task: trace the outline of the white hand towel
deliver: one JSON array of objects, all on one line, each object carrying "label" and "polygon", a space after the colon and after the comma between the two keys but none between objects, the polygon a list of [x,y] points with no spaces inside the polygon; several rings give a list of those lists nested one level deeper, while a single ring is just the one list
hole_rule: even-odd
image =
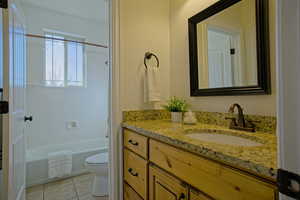
[{"label": "white hand towel", "polygon": [[72,171],[72,152],[66,151],[62,151],[60,152],[56,152],[48,154],[48,174],[49,178],[57,178],[62,177],[68,175],[70,175]]},{"label": "white hand towel", "polygon": [[155,66],[148,66],[146,70],[144,82],[144,99],[145,103],[158,102],[161,100],[160,87],[160,75],[159,68]]}]

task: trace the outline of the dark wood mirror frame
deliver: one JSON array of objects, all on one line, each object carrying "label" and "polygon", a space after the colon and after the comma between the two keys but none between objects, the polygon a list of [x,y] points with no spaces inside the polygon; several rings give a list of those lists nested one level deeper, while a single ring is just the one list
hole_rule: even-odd
[{"label": "dark wood mirror frame", "polygon": [[191,96],[228,96],[251,95],[262,95],[271,94],[271,82],[270,63],[269,40],[269,5],[268,0],[256,0],[256,21],[257,43],[257,61],[258,85],[254,86],[236,87],[219,88],[205,89],[199,89],[198,64],[197,30],[197,24],[206,19],[214,15],[239,2],[243,0],[221,0],[196,15],[192,17],[188,20],[189,26],[189,32],[190,76],[190,84]]}]

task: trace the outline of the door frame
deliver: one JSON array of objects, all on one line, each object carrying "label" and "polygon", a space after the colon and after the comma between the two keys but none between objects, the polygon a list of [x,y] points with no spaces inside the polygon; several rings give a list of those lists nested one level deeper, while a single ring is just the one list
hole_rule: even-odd
[{"label": "door frame", "polygon": [[[12,70],[12,62],[16,62],[11,58],[11,53],[15,54],[14,53],[16,40],[15,35],[15,21],[21,20],[20,23],[23,29],[22,30],[26,31],[24,23],[24,16],[22,10],[18,8],[19,2],[14,0],[7,0],[8,7],[2,9],[3,39],[3,101],[15,103],[14,98],[14,92],[11,87],[11,82],[14,78],[15,64]],[[21,199],[25,198],[26,180],[25,182],[26,170],[26,159],[22,160],[22,164],[24,164],[22,168],[23,172],[22,177],[22,187],[20,187],[17,195],[14,190],[14,181],[13,179],[16,174],[13,174],[14,166],[15,159],[13,154],[15,153],[14,147],[16,141],[23,139],[22,141],[25,141],[25,136],[23,132],[21,137],[15,138],[13,136],[13,118],[16,113],[14,109],[14,105],[9,104],[9,108],[10,112],[2,115],[3,147],[3,186],[2,190],[4,194],[3,195],[4,200],[9,199],[9,200],[14,198]],[[22,111],[22,115],[17,117],[17,119],[22,121],[22,131],[24,131],[24,124],[23,120],[24,114]],[[24,39],[26,32],[22,32]],[[26,66],[26,57],[24,63]],[[24,155],[25,156],[25,151],[22,151]],[[13,26],[13,31],[11,27],[11,26]],[[11,50],[13,47],[13,53]],[[26,72],[24,74],[26,77]],[[25,40],[22,42],[26,42]]]},{"label": "door frame", "polygon": [[[8,132],[9,132],[10,127],[9,126],[9,116],[8,114],[4,114],[3,116],[2,114],[2,121],[3,129],[2,127],[3,135],[3,146],[2,144],[3,152],[3,160],[7,160],[10,162],[2,162],[3,166],[3,186],[2,191],[8,191],[12,187],[6,184],[7,183],[12,183],[12,175],[10,175],[9,170],[10,169],[11,169],[13,164],[9,154],[5,152],[12,152],[12,149],[10,144],[12,139],[10,134],[4,134]],[[9,49],[9,36],[10,38],[9,31],[9,21],[6,19],[9,17],[9,13],[8,9],[2,9],[2,13],[3,33],[3,75],[5,74],[9,74],[10,72],[9,67],[4,66],[8,66],[10,61],[9,56],[10,52],[6,50]],[[9,85],[5,84],[3,84],[3,91],[7,91],[8,92],[3,92],[3,101],[9,101],[10,92]],[[3,76],[3,83],[8,83],[10,74],[9,76]],[[4,200],[13,198],[4,193],[3,196],[2,196]],[[5,141],[10,141],[6,144]]]},{"label": "door frame", "polygon": [[109,186],[110,184],[109,199],[112,200],[117,200],[122,199],[123,194],[122,177],[123,177],[122,164],[123,157],[122,156],[122,131],[121,127],[122,119],[121,98],[120,83],[120,21],[120,0],[109,0],[110,16],[109,15],[110,22],[110,68],[111,66],[110,75],[110,115],[111,121],[110,125],[111,129],[110,134],[110,145],[109,150],[110,154],[109,165]]},{"label": "door frame", "polygon": [[[277,97],[278,141],[279,148],[278,149],[278,168],[283,169],[300,175],[300,163],[298,158],[300,157],[300,150],[299,146],[300,142],[300,138],[299,133],[300,127],[297,122],[300,114],[300,105],[299,107],[300,95],[299,89],[300,81],[296,74],[300,74],[300,70],[299,66],[300,60],[299,56],[300,52],[300,0],[276,0],[277,12],[276,17],[277,22],[276,41],[277,41],[276,45],[277,53],[276,51],[277,85],[277,89],[278,93]],[[280,193],[280,200],[295,200]],[[285,97],[289,95],[289,99]]]}]

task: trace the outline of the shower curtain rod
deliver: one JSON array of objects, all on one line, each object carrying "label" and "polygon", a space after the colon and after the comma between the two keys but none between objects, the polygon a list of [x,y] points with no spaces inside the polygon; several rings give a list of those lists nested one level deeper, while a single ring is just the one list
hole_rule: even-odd
[{"label": "shower curtain rod", "polygon": [[55,40],[69,42],[79,43],[82,44],[92,46],[103,48],[108,48],[108,46],[92,43],[86,42],[82,42],[74,40],[63,39],[51,37],[44,36],[40,35],[30,34],[26,34],[27,37],[38,38],[44,39]]}]

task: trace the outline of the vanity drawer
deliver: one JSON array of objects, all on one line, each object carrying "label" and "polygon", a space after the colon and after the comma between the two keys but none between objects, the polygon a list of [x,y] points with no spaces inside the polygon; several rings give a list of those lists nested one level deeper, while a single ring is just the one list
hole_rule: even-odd
[{"label": "vanity drawer", "polygon": [[132,131],[125,129],[124,132],[124,146],[136,153],[145,158],[146,160],[148,157],[148,138],[138,134]]},{"label": "vanity drawer", "polygon": [[148,178],[147,173],[148,175],[147,161],[137,155],[126,149],[124,149],[124,179],[139,195],[145,199],[146,199],[147,195],[147,186]]},{"label": "vanity drawer", "polygon": [[150,161],[162,168],[174,174],[179,178],[212,197],[219,200],[251,200],[255,199],[260,200],[274,200],[277,192],[275,186],[261,181],[251,176],[241,174],[240,172],[223,166],[217,163],[193,154],[151,139],[149,148],[150,150]]}]

